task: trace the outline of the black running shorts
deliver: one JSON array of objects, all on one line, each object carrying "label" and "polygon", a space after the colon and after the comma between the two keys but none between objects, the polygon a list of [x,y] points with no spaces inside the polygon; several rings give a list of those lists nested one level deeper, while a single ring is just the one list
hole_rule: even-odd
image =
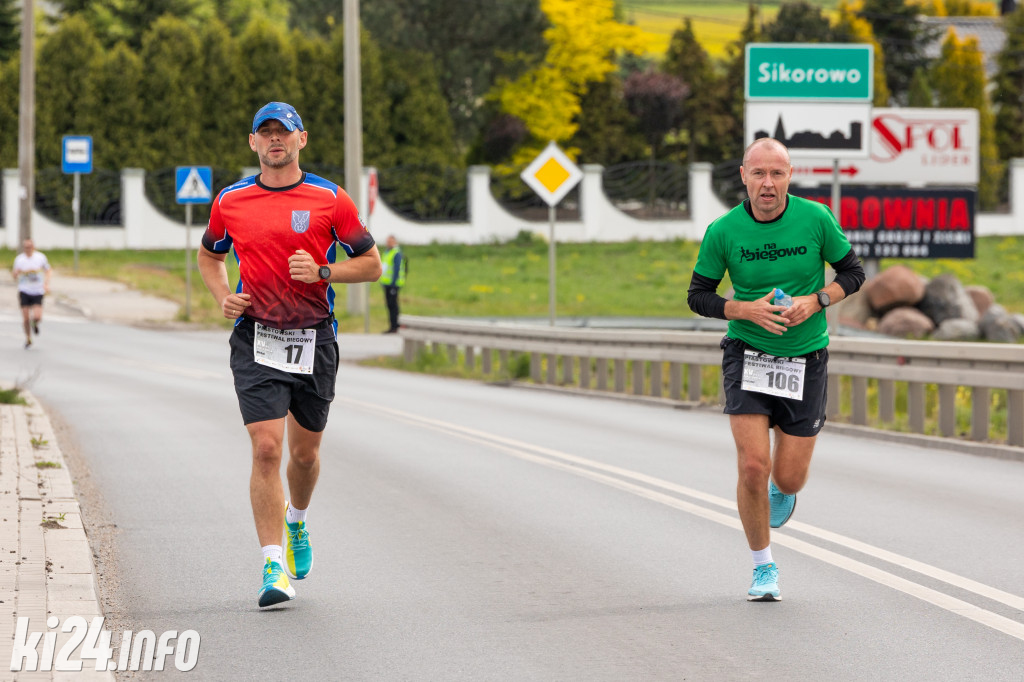
[{"label": "black running shorts", "polygon": [[777,426],[786,434],[799,437],[816,436],[826,421],[827,379],[828,350],[824,348],[805,355],[806,365],[803,399],[797,400],[742,389],[742,378],[744,351],[748,349],[758,350],[740,340],[724,337],[720,345],[723,350],[722,371],[726,401],[724,412],[728,414],[763,414],[769,417],[770,426]]},{"label": "black running shorts", "polygon": [[[337,341],[315,345],[315,357],[312,374],[291,373],[256,363],[253,350],[254,330],[251,320],[236,325],[230,339],[230,366],[233,372],[235,389],[244,424],[283,418],[290,412],[301,427],[310,431],[321,432],[326,428],[331,400],[335,398],[335,387],[338,369],[339,351]],[[333,329],[326,332],[333,336]]]},{"label": "black running shorts", "polygon": [[40,294],[38,295],[28,294],[19,290],[19,297],[20,307],[42,306],[44,295]]}]

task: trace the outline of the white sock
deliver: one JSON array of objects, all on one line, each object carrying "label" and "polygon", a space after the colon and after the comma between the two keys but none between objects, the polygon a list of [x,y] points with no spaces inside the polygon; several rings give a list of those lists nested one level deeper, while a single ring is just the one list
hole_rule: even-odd
[{"label": "white sock", "polygon": [[761,550],[752,551],[753,564],[756,566],[773,563],[773,560],[770,545]]},{"label": "white sock", "polygon": [[264,558],[264,563],[268,559],[282,565],[283,550],[281,545],[268,545],[262,547],[262,550]]},{"label": "white sock", "polygon": [[286,513],[286,522],[292,524],[305,521],[308,510],[305,509],[301,510],[295,508],[289,503]]}]

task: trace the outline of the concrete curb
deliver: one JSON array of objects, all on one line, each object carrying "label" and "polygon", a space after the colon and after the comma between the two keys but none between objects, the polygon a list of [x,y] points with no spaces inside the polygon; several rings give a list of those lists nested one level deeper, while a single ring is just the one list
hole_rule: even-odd
[{"label": "concrete curb", "polygon": [[[53,631],[47,628],[47,618],[56,617],[61,625],[56,628],[56,653],[74,634],[59,631],[68,618],[79,615],[89,624],[95,616],[102,616],[92,552],[68,469],[46,414],[31,395],[21,391],[29,405],[0,405],[0,513],[0,595],[4,595],[0,604],[0,680],[37,680],[114,681],[113,673],[94,671],[94,661],[85,660],[81,672],[10,672],[17,618],[29,617],[28,633]],[[44,646],[41,642],[36,648],[41,668],[44,664]],[[79,645],[69,658],[76,661],[84,648]]]}]

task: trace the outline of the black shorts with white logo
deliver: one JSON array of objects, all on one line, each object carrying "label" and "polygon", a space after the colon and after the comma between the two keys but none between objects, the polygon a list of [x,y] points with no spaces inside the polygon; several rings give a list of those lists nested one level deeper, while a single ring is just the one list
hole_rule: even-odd
[{"label": "black shorts with white logo", "polygon": [[[290,412],[301,427],[310,431],[321,432],[326,426],[331,402],[334,398],[339,359],[339,350],[336,340],[326,343],[317,342],[312,374],[291,373],[256,363],[254,356],[254,326],[250,320],[243,320],[234,329],[230,338],[230,365],[240,409],[245,424],[283,418]],[[333,329],[325,332],[318,329],[317,334],[334,334]]]},{"label": "black shorts with white logo", "polygon": [[802,400],[781,397],[742,389],[744,350],[759,350],[740,340],[724,336],[720,345],[723,350],[722,371],[726,401],[724,412],[728,414],[763,414],[769,417],[770,426],[778,426],[785,434],[801,437],[815,436],[824,425],[826,418],[828,349],[823,348],[803,356],[806,360],[805,380]]},{"label": "black shorts with white logo", "polygon": [[19,291],[19,297],[20,307],[42,306],[44,295],[40,294],[36,295]]}]

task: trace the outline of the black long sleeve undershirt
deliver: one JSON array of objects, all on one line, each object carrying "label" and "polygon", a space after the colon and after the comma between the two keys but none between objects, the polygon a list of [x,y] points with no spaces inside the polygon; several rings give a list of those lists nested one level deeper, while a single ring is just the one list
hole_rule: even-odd
[{"label": "black long sleeve undershirt", "polygon": [[[714,279],[703,276],[693,271],[687,297],[687,303],[692,311],[704,317],[726,319],[725,312],[726,299],[717,294],[717,289],[722,279]],[[846,297],[859,290],[865,279],[866,275],[860,260],[852,248],[841,260],[830,264],[836,272],[834,280],[843,290]]]}]

